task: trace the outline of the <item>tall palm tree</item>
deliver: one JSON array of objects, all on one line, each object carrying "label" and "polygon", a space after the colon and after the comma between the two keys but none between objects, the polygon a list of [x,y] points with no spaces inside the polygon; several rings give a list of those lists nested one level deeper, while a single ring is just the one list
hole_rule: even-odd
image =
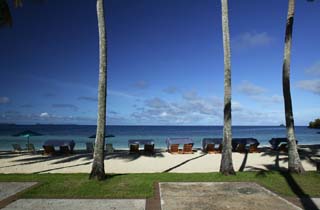
[{"label": "tall palm tree", "polygon": [[291,52],[292,38],[293,22],[294,18],[295,0],[289,0],[287,19],[286,25],[285,36],[285,41],[284,56],[282,81],[283,83],[283,92],[284,102],[285,114],[287,134],[288,144],[288,168],[289,172],[302,173],[305,171],[301,163],[297,148],[295,133],[294,126],[294,119],[293,115],[291,95],[290,88],[290,60]]},{"label": "tall palm tree", "polygon": [[107,39],[105,30],[106,24],[105,26],[104,5],[104,0],[98,0],[96,5],[97,9],[97,13],[99,34],[99,52],[100,56],[99,61],[100,59],[99,68],[99,76],[98,99],[98,114],[96,135],[94,153],[93,158],[92,169],[89,178],[92,179],[102,180],[105,178],[104,161],[104,150],[105,138],[106,116],[106,92],[107,70],[107,54],[106,50],[107,46]]},{"label": "tall palm tree", "polygon": [[229,33],[228,4],[228,0],[221,0],[222,14],[222,26],[223,36],[224,58],[224,123],[223,134],[222,151],[222,155],[220,167],[220,172],[225,175],[234,175],[235,173],[233,166],[232,159],[232,131],[231,124],[232,126],[231,115],[231,76],[230,41]]}]

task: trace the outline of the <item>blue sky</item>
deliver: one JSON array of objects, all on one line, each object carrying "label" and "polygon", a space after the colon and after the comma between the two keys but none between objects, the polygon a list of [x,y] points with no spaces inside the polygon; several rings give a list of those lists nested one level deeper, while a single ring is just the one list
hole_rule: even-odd
[{"label": "blue sky", "polygon": [[[108,43],[108,87],[107,124],[119,125],[223,125],[223,56],[221,22],[221,6],[218,0],[161,0],[156,1],[144,0],[105,0]],[[10,1],[13,20],[13,28],[0,28],[0,61],[1,65],[0,90],[0,122],[25,124],[36,123],[54,123],[95,124],[97,112],[98,52],[98,34],[95,1],[55,0],[41,3],[26,1],[22,8],[14,9]],[[282,69],[285,27],[287,10],[287,0],[279,0],[260,1],[252,0],[238,1],[230,0],[229,5],[232,62],[232,119],[234,125],[278,125],[284,122],[284,109],[282,95]],[[304,125],[320,116],[320,43],[317,38],[320,37],[320,2],[296,1],[296,11],[294,27],[291,69],[291,90],[296,125]]]}]

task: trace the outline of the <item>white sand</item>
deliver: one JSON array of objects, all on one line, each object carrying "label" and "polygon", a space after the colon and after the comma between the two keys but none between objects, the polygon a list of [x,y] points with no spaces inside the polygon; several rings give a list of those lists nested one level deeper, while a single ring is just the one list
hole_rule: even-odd
[{"label": "white sand", "polygon": [[[127,151],[122,151],[107,155],[105,162],[105,168],[107,173],[145,173],[164,172],[164,171],[181,173],[202,172],[218,172],[220,166],[221,154],[206,154],[199,150],[193,154],[179,154],[175,155],[165,152],[157,152],[154,156],[138,155],[129,155]],[[91,168],[92,154],[76,154],[68,156],[58,155],[60,156],[49,157],[39,154],[34,155],[28,154],[17,154],[0,152],[0,173],[89,173]],[[233,157],[234,169],[238,171],[242,167],[244,171],[256,170],[260,169],[267,170],[271,167],[275,167],[276,153],[268,151],[257,153],[248,153],[245,164],[244,165],[245,154],[233,153]],[[307,158],[302,158],[302,164],[306,170],[316,170],[316,166]],[[279,155],[279,163],[280,167],[287,167],[287,155],[283,153]],[[319,147],[318,150],[311,152],[314,160],[319,153]]]}]

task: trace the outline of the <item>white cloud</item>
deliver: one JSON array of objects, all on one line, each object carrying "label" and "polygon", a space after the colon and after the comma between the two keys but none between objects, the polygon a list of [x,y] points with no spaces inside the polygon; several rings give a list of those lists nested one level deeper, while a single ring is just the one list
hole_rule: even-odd
[{"label": "white cloud", "polygon": [[44,112],[40,114],[41,119],[42,118],[46,118],[50,117],[49,113],[45,112]]},{"label": "white cloud", "polygon": [[305,69],[305,72],[310,75],[315,76],[320,76],[320,61],[319,61],[315,63],[311,66]]},{"label": "white cloud", "polygon": [[0,97],[0,104],[6,104],[10,102],[10,99],[9,98],[4,96],[5,97]]},{"label": "white cloud", "polygon": [[298,84],[296,86],[301,89],[304,90],[311,92],[315,94],[320,95],[320,80],[302,80],[296,83]]},{"label": "white cloud", "polygon": [[261,33],[253,32],[246,32],[237,36],[233,39],[233,46],[236,48],[241,49],[256,48],[254,47],[268,46],[273,40],[273,38],[265,32],[259,32]]},{"label": "white cloud", "polygon": [[266,92],[266,89],[263,88],[253,84],[248,81],[242,81],[242,83],[237,87],[238,91],[246,95],[252,96],[255,95],[260,95]]}]

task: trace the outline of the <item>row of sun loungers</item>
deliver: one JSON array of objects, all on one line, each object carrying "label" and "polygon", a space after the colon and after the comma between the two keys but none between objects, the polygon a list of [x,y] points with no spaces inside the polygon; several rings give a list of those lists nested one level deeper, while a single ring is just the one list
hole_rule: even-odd
[{"label": "row of sun loungers", "polygon": [[[167,147],[167,151],[172,154],[193,154],[193,147],[194,143],[192,139],[188,138],[168,138],[166,141]],[[72,154],[75,142],[71,140],[49,140],[44,143],[43,147],[44,151],[43,154],[48,155],[53,155],[57,153],[55,146],[60,148],[60,153],[65,154]],[[235,152],[246,153],[244,152],[255,153],[260,152],[258,147],[259,143],[257,139],[251,138],[233,138],[232,143],[232,150]],[[155,154],[155,145],[153,139],[138,139],[134,140],[128,140],[129,152],[130,154],[135,153],[140,153],[139,146],[141,145],[145,146],[143,152],[149,154]],[[204,138],[202,141],[202,151],[210,154],[221,153],[222,151],[222,138]],[[271,145],[271,149],[278,151],[288,151],[286,138],[273,138],[269,141]],[[27,152],[36,153],[36,150],[33,144],[26,144],[26,148],[23,150],[19,144],[12,144],[14,151],[19,153],[23,152]],[[94,144],[91,142],[86,142],[86,149],[88,153],[92,153],[94,150]],[[106,144],[105,148],[107,153],[113,153],[114,151],[112,144]],[[181,150],[179,149],[179,145],[183,145]]]}]

